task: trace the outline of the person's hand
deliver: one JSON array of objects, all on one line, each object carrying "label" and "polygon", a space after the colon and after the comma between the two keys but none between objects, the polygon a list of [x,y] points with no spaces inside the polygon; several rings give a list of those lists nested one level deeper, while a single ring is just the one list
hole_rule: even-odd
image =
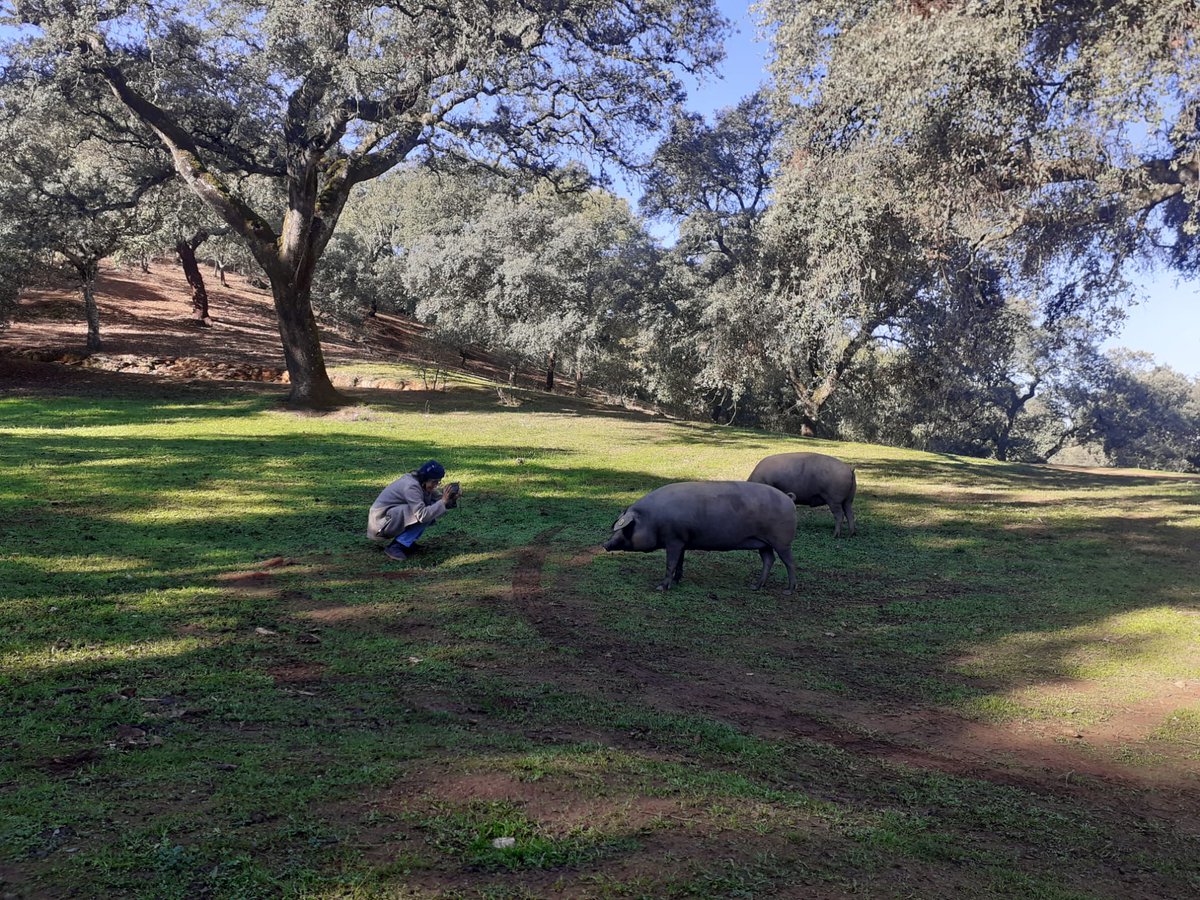
[{"label": "person's hand", "polygon": [[443,501],[448,508],[454,508],[457,504],[457,500],[461,492],[460,486],[457,482],[453,482],[443,489],[442,496]]}]

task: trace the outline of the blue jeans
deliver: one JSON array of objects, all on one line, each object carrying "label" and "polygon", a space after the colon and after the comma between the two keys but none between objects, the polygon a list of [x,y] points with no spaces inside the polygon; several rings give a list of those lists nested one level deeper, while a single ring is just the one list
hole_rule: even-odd
[{"label": "blue jeans", "polygon": [[393,543],[405,548],[411,548],[427,528],[426,524],[415,523],[405,529],[393,539]]}]

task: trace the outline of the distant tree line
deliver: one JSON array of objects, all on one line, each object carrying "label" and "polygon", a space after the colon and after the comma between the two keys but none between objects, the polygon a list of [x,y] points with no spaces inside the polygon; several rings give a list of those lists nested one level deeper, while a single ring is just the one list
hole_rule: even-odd
[{"label": "distant tree line", "polygon": [[[1196,239],[1200,168],[1200,19],[1191,0],[1115,0],[1106,3],[944,2],[937,0],[764,0],[759,10],[774,43],[770,83],[710,122],[683,110],[679,73],[712,71],[725,27],[709,0],[602,3],[302,4],[186,2],[179,5],[42,2],[4,6],[11,30],[0,48],[0,318],[27,273],[56,260],[79,281],[93,345],[100,341],[92,285],[100,258],[175,251],[190,280],[196,321],[210,317],[198,253],[255,266],[273,295],[296,404],[339,403],[325,372],[315,312],[354,325],[384,310],[416,317],[466,360],[471,348],[543,372],[547,388],[591,389],[713,421],[1017,460],[1045,460],[1070,451],[1077,460],[1178,469],[1200,468],[1200,385],[1142,356],[1099,350],[1119,326],[1131,267],[1150,263],[1190,276],[1200,265]],[[636,212],[577,163],[585,157],[638,166],[644,192]],[[658,220],[678,234],[669,247],[654,239],[647,223]],[[662,127],[656,151],[638,160],[641,136]]]}]

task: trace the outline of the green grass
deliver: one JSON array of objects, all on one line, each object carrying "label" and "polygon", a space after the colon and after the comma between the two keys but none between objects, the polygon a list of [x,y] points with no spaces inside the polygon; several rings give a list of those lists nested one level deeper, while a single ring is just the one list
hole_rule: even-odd
[{"label": "green grass", "polygon": [[[882,896],[1193,896],[1200,888],[1194,809],[1200,696],[1200,482],[1150,473],[1071,472],[678,423],[517,390],[521,407],[500,406],[493,388],[460,378],[447,391],[397,394],[327,416],[286,413],[265,393],[207,395],[197,390],[0,398],[0,893],[115,896],[610,897],[774,897],[785,891]],[[764,592],[751,592],[756,554],[691,554],[681,587],[658,595],[663,556],[595,553],[621,507],[670,480],[743,478],[764,454],[799,447],[832,451],[858,467],[860,535],[835,542],[827,510],[802,510],[796,543],[801,589],[787,596],[778,567]],[[464,502],[427,535],[425,554],[396,567],[363,538],[367,506],[384,483],[434,455],[465,488]]]}]

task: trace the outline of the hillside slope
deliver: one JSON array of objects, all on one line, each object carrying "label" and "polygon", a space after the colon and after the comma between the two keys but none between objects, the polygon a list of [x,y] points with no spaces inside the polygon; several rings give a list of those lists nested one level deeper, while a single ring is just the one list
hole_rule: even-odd
[{"label": "hillside slope", "polygon": [[[285,368],[270,290],[253,286],[243,275],[227,272],[227,286],[206,272],[212,327],[204,327],[191,318],[190,290],[178,265],[168,260],[151,262],[149,274],[132,267],[105,265],[96,283],[96,295],[101,325],[100,366],[139,371],[138,362],[167,358],[226,364],[224,368],[192,364],[174,372],[159,364],[157,374],[215,378],[230,377],[270,380]],[[422,366],[435,365],[452,372],[508,383],[509,369],[492,355],[473,349],[467,358],[426,338],[424,326],[398,315],[379,314],[353,329],[328,322],[321,324],[326,362],[338,387],[381,385],[390,388],[429,386],[418,374]],[[87,356],[83,302],[76,287],[66,283],[30,288],[22,296],[10,326],[0,332],[0,355],[18,354],[44,361],[65,358],[74,363]],[[527,387],[540,387],[543,374],[518,368],[515,384]],[[274,373],[269,376],[248,371],[265,368]],[[373,365],[377,374],[367,374]]]}]

